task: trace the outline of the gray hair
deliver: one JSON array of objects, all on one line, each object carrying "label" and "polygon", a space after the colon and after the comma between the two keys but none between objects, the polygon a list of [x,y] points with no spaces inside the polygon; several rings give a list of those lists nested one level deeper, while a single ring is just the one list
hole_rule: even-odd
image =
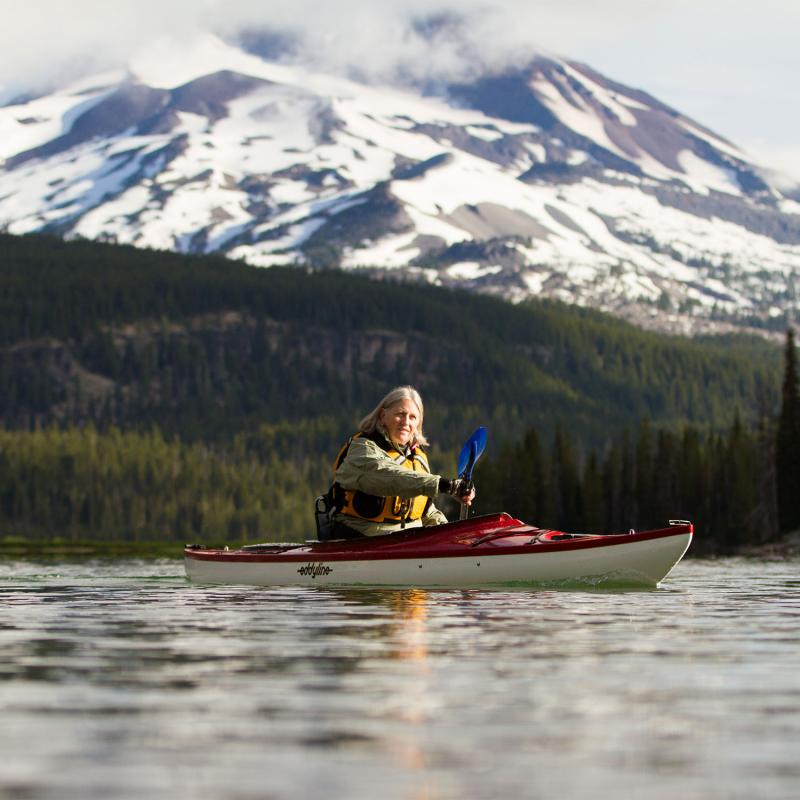
[{"label": "gray hair", "polygon": [[410,444],[413,446],[418,445],[427,446],[428,442],[423,431],[424,406],[421,397],[417,390],[410,386],[399,386],[388,392],[379,403],[359,424],[359,430],[364,433],[369,434],[373,433],[377,430],[385,434],[385,430],[380,423],[379,418],[382,411],[391,407],[404,400],[410,400],[417,406],[419,413],[419,420],[417,430]]}]

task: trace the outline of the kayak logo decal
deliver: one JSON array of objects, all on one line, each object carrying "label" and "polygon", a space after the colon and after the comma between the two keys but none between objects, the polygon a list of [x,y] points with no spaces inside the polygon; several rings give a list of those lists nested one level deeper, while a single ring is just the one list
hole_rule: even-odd
[{"label": "kayak logo decal", "polygon": [[333,568],[321,563],[310,562],[296,570],[300,576],[308,576],[315,578],[321,575],[327,575],[332,574]]}]

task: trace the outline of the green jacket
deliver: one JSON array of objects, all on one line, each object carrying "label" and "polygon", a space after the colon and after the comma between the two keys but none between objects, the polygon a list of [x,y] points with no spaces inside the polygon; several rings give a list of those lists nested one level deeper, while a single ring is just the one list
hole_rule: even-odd
[{"label": "green jacket", "polygon": [[[345,490],[359,490],[365,493],[378,496],[414,497],[421,495],[433,498],[438,493],[439,475],[412,471],[395,463],[380,446],[367,438],[359,437],[352,440],[345,458],[335,473],[335,481]],[[396,522],[380,523],[339,514],[335,515],[336,520],[367,536],[383,535],[403,530],[402,524]],[[449,520],[431,502],[421,520],[406,523],[405,528],[443,524]]]}]

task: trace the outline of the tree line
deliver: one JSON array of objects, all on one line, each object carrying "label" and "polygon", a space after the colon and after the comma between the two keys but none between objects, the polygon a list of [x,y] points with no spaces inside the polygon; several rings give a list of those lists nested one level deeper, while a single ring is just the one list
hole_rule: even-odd
[{"label": "tree line", "polygon": [[[447,475],[464,435],[480,423],[489,427],[491,448],[480,467],[480,509],[506,509],[533,523],[568,529],[614,529],[660,525],[670,516],[691,516],[721,549],[791,528],[791,500],[797,493],[796,363],[785,355],[782,391],[780,350],[763,340],[743,336],[688,339],[645,332],[601,313],[550,302],[509,303],[468,293],[370,280],[341,272],[294,269],[260,270],[218,257],[189,256],[47,237],[0,236],[0,534],[120,539],[248,541],[254,538],[304,538],[312,534],[311,500],[329,481],[330,461],[359,420],[387,390],[400,383],[415,384],[426,399],[426,431],[434,443],[433,468]],[[740,500],[756,523],[737,532],[725,517]],[[720,499],[741,483],[753,486],[752,493],[736,491],[733,505]]]},{"label": "tree line", "polygon": [[92,427],[61,429],[53,426],[35,431],[0,431],[0,537],[79,542],[185,542],[211,539],[217,543],[304,538],[312,534],[311,486],[320,480],[316,459],[298,463],[266,452],[255,453],[240,439],[222,451],[200,442],[190,443],[165,438],[157,428],[147,432],[124,431],[114,428],[101,432]]},{"label": "tree line", "polygon": [[[0,431],[0,525],[5,534],[41,538],[57,536],[66,541],[197,541],[237,544],[256,540],[291,541],[313,538],[312,500],[330,481],[329,465],[316,455],[331,439],[337,427],[332,418],[264,426],[251,433],[240,435],[225,447],[165,438],[157,428],[147,432],[50,427],[33,431]],[[678,429],[656,428],[646,420],[613,441],[602,454],[585,448],[570,431],[559,425],[548,447],[533,426],[520,441],[507,443],[478,463],[478,513],[504,510],[531,524],[562,530],[596,533],[664,527],[670,519],[690,519],[698,530],[694,553],[731,553],[746,545],[763,544],[800,528],[800,396],[793,332],[788,332],[782,402],[777,420],[766,417],[750,428],[739,417],[722,433],[687,425]],[[294,458],[281,457],[282,443],[304,443]]]}]

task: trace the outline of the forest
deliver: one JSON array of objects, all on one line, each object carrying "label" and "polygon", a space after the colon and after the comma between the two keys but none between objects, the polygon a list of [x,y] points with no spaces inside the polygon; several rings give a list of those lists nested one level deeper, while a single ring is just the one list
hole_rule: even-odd
[{"label": "forest", "polygon": [[513,305],[489,297],[326,270],[258,269],[217,257],[188,256],[43,236],[0,237],[0,541],[222,541],[295,540],[312,536],[312,497],[326,489],[337,447],[381,396],[396,384],[412,383],[424,394],[434,470],[452,473],[459,445],[478,423],[489,427],[491,444],[476,474],[479,491],[478,513],[503,509],[537,525],[594,532],[660,526],[670,517],[695,521],[698,552],[726,552],[773,540],[800,526],[795,513],[800,443],[795,344],[789,332],[784,349],[756,337],[734,336],[689,339],[646,332],[595,311],[539,301]]}]

